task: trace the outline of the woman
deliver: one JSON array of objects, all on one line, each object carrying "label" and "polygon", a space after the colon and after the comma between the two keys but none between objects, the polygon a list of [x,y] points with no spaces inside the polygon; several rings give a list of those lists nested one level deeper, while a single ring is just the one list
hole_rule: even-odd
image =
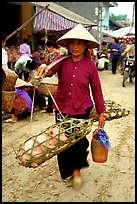
[{"label": "woman", "polygon": [[[14,101],[12,110],[10,114],[11,114],[11,118],[8,119],[4,122],[15,122],[19,119],[27,118],[27,117],[31,115],[32,107],[32,101],[28,93],[27,92],[27,87],[31,86],[33,85],[29,82],[27,82],[23,80],[18,78],[15,85],[16,92],[16,96]],[[16,99],[19,97],[21,97],[21,99]]]},{"label": "woman", "polygon": [[[57,90],[54,95],[54,98],[57,104],[59,109],[64,116],[69,118],[70,117],[81,119],[89,119],[90,112],[93,107],[93,101],[91,100],[90,93],[89,84],[91,87],[92,93],[96,108],[99,115],[99,121],[98,128],[104,128],[104,114],[105,108],[103,96],[99,77],[97,69],[93,60],[92,60],[85,55],[89,48],[99,47],[99,43],[95,39],[81,24],[79,24],[69,31],[56,41],[61,45],[69,48],[71,52],[71,56],[69,56],[65,59],[54,66],[49,70],[47,66],[45,69],[45,76],[51,76],[58,72],[58,86]],[[87,157],[88,153],[87,149],[89,146],[88,138],[84,137],[67,149],[57,155],[59,168],[62,180],[70,177],[73,178],[73,184],[74,188],[79,188],[83,181],[82,177],[80,172],[81,168],[88,167]],[[59,112],[55,104],[52,105],[55,111],[56,122],[58,122],[58,114]]]},{"label": "woman", "polygon": [[35,70],[37,67],[37,65],[34,60],[33,61],[30,57],[24,56],[20,56],[22,57],[19,57],[15,64],[15,71],[20,79],[23,79],[24,77],[24,81],[30,81],[30,79],[34,76],[35,72]]},{"label": "woman", "polygon": [[111,44],[110,49],[112,64],[112,74],[116,74],[116,71],[118,63],[121,53],[122,49],[117,38],[113,38],[112,41],[112,46]]},{"label": "woman", "polygon": [[30,46],[26,43],[28,42],[26,37],[25,39],[24,37],[23,42],[24,43],[20,44],[19,49],[21,57],[22,56],[32,57],[31,49]]}]

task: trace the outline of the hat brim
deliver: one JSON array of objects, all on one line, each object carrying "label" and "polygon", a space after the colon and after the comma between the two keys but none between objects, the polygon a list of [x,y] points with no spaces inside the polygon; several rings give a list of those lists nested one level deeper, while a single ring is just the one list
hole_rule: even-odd
[{"label": "hat brim", "polygon": [[79,39],[87,41],[87,48],[89,49],[96,48],[97,48],[101,45],[99,43],[95,42],[91,41],[93,42],[87,40],[86,38],[86,40],[82,38],[69,38],[67,39],[57,40],[58,44],[64,46],[65,47],[69,47],[69,41],[75,39]]},{"label": "hat brim", "polygon": [[100,43],[92,36],[90,32],[89,32],[80,24],[77,25],[77,26],[73,28],[69,31],[66,33],[61,37],[57,40],[57,43],[65,47],[68,47],[69,45],[69,40],[76,39],[84,40],[87,41],[87,48],[98,48],[100,45]]},{"label": "hat brim", "polygon": [[25,87],[34,86],[29,82],[27,82],[19,78],[16,80],[15,88]]}]

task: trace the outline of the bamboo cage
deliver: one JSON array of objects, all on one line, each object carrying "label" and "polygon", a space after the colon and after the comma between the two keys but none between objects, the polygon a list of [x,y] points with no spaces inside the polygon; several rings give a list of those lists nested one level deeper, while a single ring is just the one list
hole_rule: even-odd
[{"label": "bamboo cage", "polygon": [[[82,138],[89,134],[92,128],[93,120],[94,119],[82,119],[68,118],[70,119],[65,119],[47,128],[43,131],[39,133],[32,136],[22,144],[19,147],[19,148],[16,153],[16,157],[19,161],[19,164],[28,167],[35,167],[41,164],[54,156],[68,148]],[[51,137],[48,137],[49,133],[49,131],[53,129],[54,128],[58,129],[58,133]],[[49,145],[50,141],[53,141],[53,139],[57,139],[57,143],[54,147]],[[24,146],[27,142],[31,142],[32,146],[26,149],[25,150]],[[64,134],[67,139],[63,141],[61,139],[62,134]],[[43,151],[39,151],[39,153],[35,154],[34,155],[34,151],[38,149]],[[40,141],[39,138],[40,136],[44,136],[45,139]],[[25,158],[25,160],[21,159]]]}]

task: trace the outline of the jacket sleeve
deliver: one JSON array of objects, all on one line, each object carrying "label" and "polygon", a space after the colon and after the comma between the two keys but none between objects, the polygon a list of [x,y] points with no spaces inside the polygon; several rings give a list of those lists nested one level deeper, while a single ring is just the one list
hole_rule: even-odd
[{"label": "jacket sleeve", "polygon": [[103,95],[103,93],[100,80],[99,76],[98,71],[95,65],[93,67],[93,73],[91,79],[91,84],[90,82],[92,94],[96,109],[97,113],[99,113],[99,114],[105,111],[106,110],[105,103]]}]

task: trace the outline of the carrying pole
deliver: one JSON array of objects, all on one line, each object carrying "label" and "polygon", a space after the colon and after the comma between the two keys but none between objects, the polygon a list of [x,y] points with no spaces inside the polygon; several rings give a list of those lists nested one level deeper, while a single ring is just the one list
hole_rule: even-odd
[{"label": "carrying pole", "polygon": [[43,11],[48,8],[49,4],[41,10],[33,16],[22,25],[9,35],[6,37],[6,41],[10,39],[10,38],[16,34],[21,30],[27,26],[33,19]]}]

